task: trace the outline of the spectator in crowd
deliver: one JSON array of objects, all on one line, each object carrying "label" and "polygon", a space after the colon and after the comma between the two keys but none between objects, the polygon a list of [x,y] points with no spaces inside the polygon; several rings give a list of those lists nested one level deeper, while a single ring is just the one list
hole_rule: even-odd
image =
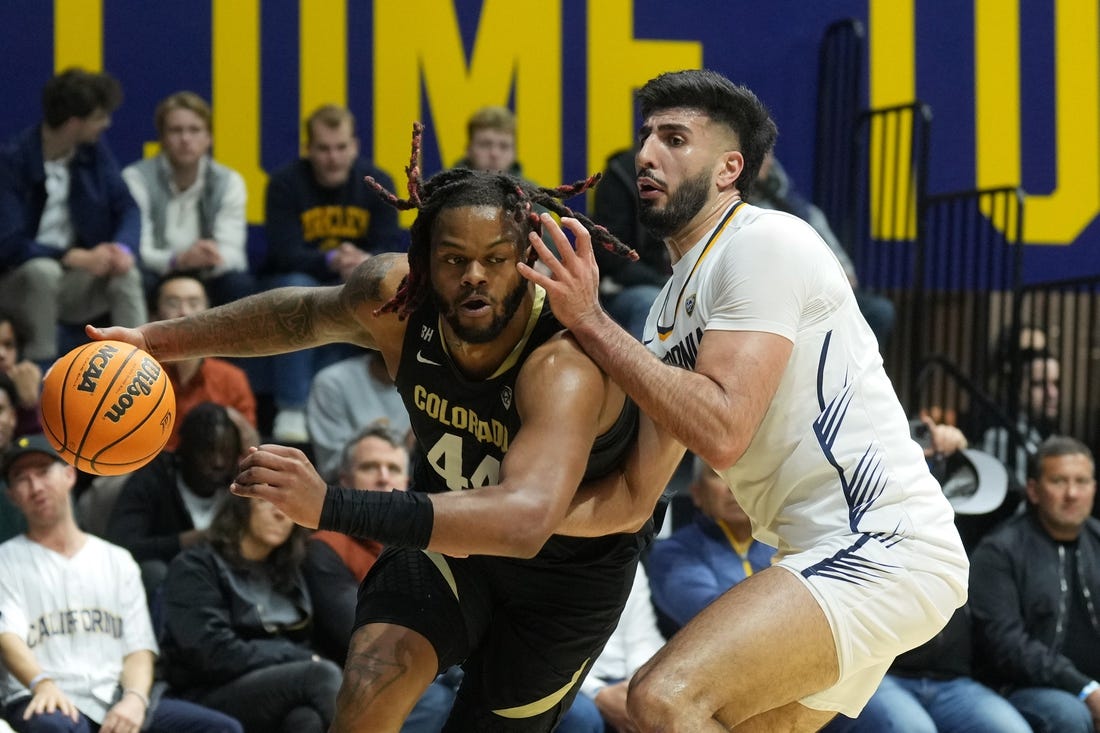
[{"label": "spectator in crowd", "polygon": [[633,150],[624,150],[609,156],[602,180],[595,192],[593,218],[621,240],[631,245],[639,255],[639,260],[633,263],[602,248],[595,248],[594,253],[600,272],[600,296],[607,312],[626,330],[640,340],[651,305],[672,272],[668,250],[663,241],[644,228],[638,218],[639,203]]},{"label": "spectator in crowd", "polygon": [[[353,537],[333,531],[321,530],[313,533],[308,543],[305,575],[316,610],[315,635],[318,648],[327,656],[343,665],[353,629],[359,586],[383,549],[382,544],[370,539]],[[383,424],[377,423],[365,427],[345,443],[338,466],[338,480],[341,486],[368,491],[405,491],[409,484],[409,455],[403,435]],[[461,675],[461,669],[453,668],[441,675],[426,690],[402,726],[401,733],[438,733],[449,714]]]},{"label": "spectator in crowd", "polygon": [[698,510],[693,523],[674,531],[669,538],[653,543],[648,562],[654,604],[670,625],[666,632],[675,632],[715,599],[746,578],[770,566],[776,549],[753,539],[750,521],[720,476],[699,458],[695,457],[689,491]]},{"label": "spectator in crowd", "polygon": [[[7,451],[17,436],[17,412],[18,392],[13,380],[7,375],[0,372],[0,455]],[[26,524],[22,514],[9,500],[7,490],[0,490],[0,543],[26,531]],[[4,489],[6,489],[6,479],[0,476]]]},{"label": "spectator in crowd", "polygon": [[507,107],[487,106],[476,111],[467,121],[467,147],[465,156],[455,166],[477,170],[507,173],[522,178],[521,166],[516,159],[516,117]]},{"label": "spectator in crowd", "polygon": [[161,148],[159,155],[138,161],[125,168],[122,175],[141,211],[142,221],[140,248],[146,291],[151,297],[160,278],[173,273],[192,273],[204,282],[215,305],[231,301],[256,291],[255,279],[249,270],[247,257],[246,186],[240,174],[213,160],[209,155],[212,143],[210,106],[201,97],[191,91],[181,91],[168,96],[157,106],[154,118]]},{"label": "spectator in crowd", "polygon": [[[317,610],[315,620],[317,644],[326,655],[342,664],[353,628],[358,587],[382,550],[383,545],[372,539],[354,537],[330,530],[315,531],[307,544],[306,579]],[[407,490],[409,483],[409,455],[403,437],[382,424],[372,424],[363,429],[345,444],[339,465],[338,481],[341,486],[362,490],[382,491]]]},{"label": "spectator in crowd", "polygon": [[130,551],[140,566],[147,594],[152,597],[163,581],[170,561],[183,550],[205,541],[215,512],[228,494],[241,452],[240,433],[224,407],[208,401],[197,405],[183,418],[178,449],[174,452],[164,451],[150,463],[134,472],[125,483],[107,522],[106,538]]},{"label": "spectator in crowd", "polygon": [[336,664],[319,656],[309,645],[314,609],[301,570],[308,530],[298,526],[270,503],[231,495],[219,508],[208,532],[208,541],[185,550],[171,563],[164,588],[164,645],[168,682],[177,693],[235,717],[248,733],[325,733],[332,721],[342,674]]},{"label": "spectator in crowd", "polygon": [[894,325],[896,315],[893,303],[888,299],[860,287],[855,267],[843,243],[837,238],[823,212],[796,190],[785,171],[773,154],[769,153],[763,161],[755,184],[750,190],[746,198],[748,202],[759,207],[779,210],[798,216],[814,228],[839,260],[853,289],[859,309],[879,342],[880,350],[884,350]]},{"label": "spectator in crowd", "polygon": [[0,657],[6,670],[0,678],[3,718],[20,733],[89,732],[118,733],[148,729],[162,733],[241,733],[241,727],[235,720],[195,704],[162,696],[154,684],[154,664],[157,648],[137,567],[128,552],[82,532],[74,522],[70,494],[77,478],[75,469],[64,463],[42,435],[20,438],[4,455],[2,469],[12,501],[26,517],[27,532],[0,545]]},{"label": "spectator in crowd", "polygon": [[1018,375],[1019,383],[1010,387],[1011,392],[1018,395],[1016,406],[1015,423],[1011,428],[1005,425],[995,425],[985,430],[982,436],[982,448],[1000,459],[1009,467],[1014,488],[1022,491],[1028,482],[1027,471],[1030,459],[1037,454],[1039,444],[1056,430],[1060,407],[1060,361],[1046,348],[1022,348],[1017,357],[1006,356],[1006,360],[1018,360],[1020,370]]},{"label": "spectator in crowd", "polygon": [[[305,120],[306,156],[273,173],[266,192],[266,217],[267,253],[263,268],[265,288],[344,283],[352,271],[374,253],[403,250],[405,244],[396,213],[365,180],[368,176],[391,190],[392,178],[360,157],[355,117],[344,107],[324,104]],[[332,346],[278,355],[265,359],[277,408],[273,430],[273,437],[280,442],[305,443],[309,438],[305,415],[310,380],[320,368],[354,352]]]},{"label": "spectator in crowd", "polygon": [[975,620],[979,667],[990,683],[1002,691],[1038,733],[1091,733],[1100,728],[1100,622],[1095,602],[1100,596],[1100,520],[1090,517],[1095,497],[1094,456],[1080,440],[1055,434],[1041,443],[1034,458],[1026,490],[1029,511],[1009,519],[981,542],[973,554],[969,597]]},{"label": "spectator in crowd", "polygon": [[380,352],[368,351],[363,354],[342,360],[321,370],[313,379],[307,405],[308,430],[311,438],[315,466],[320,474],[331,481],[341,467],[341,458],[350,440],[365,427],[384,419],[390,428],[403,436],[410,436],[410,422],[408,412],[398,393]]},{"label": "spectator in crowd", "polygon": [[923,449],[931,471],[954,509],[956,525],[968,553],[987,532],[1015,509],[1015,502],[1008,502],[1008,475],[1004,464],[995,457],[983,451],[970,448],[966,435],[956,426],[937,422],[927,411],[909,422],[913,438]]},{"label": "spectator in crowd", "polygon": [[580,692],[556,729],[557,733],[603,733],[604,729],[626,733],[633,733],[638,730],[634,725],[626,708],[627,690],[633,674],[663,646],[665,640],[658,628],[651,597],[650,588],[644,565],[638,564],[633,585],[617,626],[582,684]]},{"label": "spectator in crowd", "polygon": [[[243,419],[242,432],[243,447],[260,444],[257,429],[256,401],[245,371],[226,360],[211,357],[169,362],[164,365],[176,398],[177,418],[166,448],[174,451],[179,441],[179,431],[183,419],[192,408],[202,402],[213,402],[231,408]],[[155,305],[157,318],[162,320],[180,317],[207,310],[209,304],[203,282],[189,275],[174,273],[165,277],[157,286]]]},{"label": "spectator in crowd", "polygon": [[0,308],[0,371],[11,379],[16,389],[17,400],[13,403],[16,411],[16,435],[23,435],[42,431],[39,420],[39,407],[43,370],[34,362],[23,357],[23,350],[27,339],[25,326],[12,311]]},{"label": "spectator in crowd", "polygon": [[58,323],[82,324],[108,314],[112,323],[136,326],[148,320],[137,253],[140,238],[140,213],[123,180],[113,157],[100,137],[122,99],[120,86],[112,76],[74,68],[61,72],[47,83],[43,92],[43,121],[21,133],[0,152],[0,304],[14,311],[28,326],[25,358],[47,365],[59,355]]}]

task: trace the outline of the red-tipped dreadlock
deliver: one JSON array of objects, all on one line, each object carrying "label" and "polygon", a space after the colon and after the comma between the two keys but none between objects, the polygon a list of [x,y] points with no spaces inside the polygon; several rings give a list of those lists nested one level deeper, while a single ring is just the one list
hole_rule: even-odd
[{"label": "red-tipped dreadlock", "polygon": [[639,258],[634,250],[620,241],[606,229],[561,203],[561,199],[579,195],[596,184],[602,176],[598,173],[585,179],[553,188],[542,188],[507,174],[460,168],[443,171],[422,182],[419,160],[424,126],[418,122],[413,125],[410,162],[407,168],[409,199],[401,199],[368,176],[365,181],[388,203],[399,210],[417,209],[418,215],[410,229],[411,243],[408,252],[409,271],[392,299],[381,306],[376,313],[396,312],[402,320],[422,303],[428,292],[430,238],[436,216],[442,210],[464,206],[494,205],[508,213],[518,225],[525,239],[528,232],[542,233],[542,224],[533,207],[540,206],[556,214],[576,218],[590,233],[593,241],[611,251],[635,261]]}]

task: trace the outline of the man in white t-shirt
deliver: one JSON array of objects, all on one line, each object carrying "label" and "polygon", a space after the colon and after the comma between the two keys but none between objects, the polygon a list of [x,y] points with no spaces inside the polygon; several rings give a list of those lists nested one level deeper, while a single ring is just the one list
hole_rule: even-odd
[{"label": "man in white t-shirt", "polygon": [[81,531],[74,521],[70,495],[76,480],[76,470],[62,461],[43,436],[37,435],[18,439],[3,457],[2,470],[10,500],[26,517],[28,531],[0,545],[0,656],[4,671],[0,679],[0,697],[4,719],[20,733],[59,730],[87,731],[93,723],[101,733],[136,733],[150,714],[152,730],[240,733],[242,729],[235,720],[193,704],[167,698],[151,701],[154,665],[157,649],[137,565],[126,551]]},{"label": "man in white t-shirt", "polygon": [[636,163],[642,223],[667,242],[674,272],[652,307],[640,344],[601,310],[597,296],[598,274],[588,237],[568,218],[562,222],[576,237],[576,253],[548,216],[542,223],[555,232],[561,263],[532,237],[551,278],[521,264],[521,273],[547,288],[555,314],[599,366],[657,423],[721,474],[752,521],[755,538],[778,548],[776,564],[737,584],[693,619],[633,678],[628,707],[639,730],[803,730],[816,730],[839,711],[854,717],[870,697],[895,656],[932,638],[965,600],[968,565],[950,507],[909,432],[908,421],[882,365],[876,343],[837,258],[807,223],[787,214],[742,203],[777,132],[764,105],[748,90],[711,71],[695,70],[659,75],[639,91],[642,119]]}]

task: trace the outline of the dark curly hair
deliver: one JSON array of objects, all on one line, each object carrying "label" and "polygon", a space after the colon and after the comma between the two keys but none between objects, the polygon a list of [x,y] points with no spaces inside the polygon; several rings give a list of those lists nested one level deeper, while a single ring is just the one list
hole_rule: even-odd
[{"label": "dark curly hair", "polygon": [[[217,511],[208,530],[208,539],[213,547],[231,566],[248,571],[250,566],[241,554],[240,545],[248,526],[254,503],[262,500],[228,494]],[[293,588],[306,556],[306,543],[310,532],[296,523],[287,541],[273,550],[264,563],[267,572],[277,590],[287,591]]]},{"label": "dark curly hair", "polygon": [[647,82],[637,93],[642,118],[646,119],[656,112],[679,107],[695,109],[706,113],[710,118],[723,124],[736,133],[745,166],[738,180],[738,188],[742,195],[748,195],[755,183],[762,163],[773,147],[778,133],[777,128],[766,107],[748,87],[733,83],[723,75],[709,69],[692,69],[661,74]]},{"label": "dark curly hair", "polygon": [[392,206],[400,210],[417,209],[417,216],[410,229],[411,243],[408,252],[409,272],[400,285],[394,297],[379,309],[378,313],[395,312],[402,319],[416,309],[429,294],[428,261],[432,230],[440,211],[459,207],[488,205],[498,207],[508,214],[516,224],[524,242],[531,231],[541,235],[542,226],[534,207],[540,206],[560,216],[572,217],[581,222],[590,233],[594,242],[631,260],[637,260],[637,253],[619,240],[606,229],[561,203],[562,199],[573,197],[589,189],[599,181],[600,174],[554,188],[543,188],[507,174],[459,168],[443,171],[422,182],[419,160],[424,126],[414,122],[410,161],[405,170],[408,180],[408,199],[400,199],[369,176],[365,180]]}]

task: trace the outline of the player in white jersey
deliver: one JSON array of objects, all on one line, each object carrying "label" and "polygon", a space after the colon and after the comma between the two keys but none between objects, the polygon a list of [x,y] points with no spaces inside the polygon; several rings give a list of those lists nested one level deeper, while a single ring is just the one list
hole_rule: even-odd
[{"label": "player in white jersey", "polygon": [[234,719],[185,701],[163,698],[150,710],[156,642],[137,565],[127,551],[79,530],[73,518],[70,493],[77,476],[74,468],[63,463],[43,436],[22,437],[6,452],[0,469],[13,503],[26,515],[28,531],[0,545],[0,712],[17,731],[29,733],[98,729],[102,733],[135,733],[144,725],[156,733],[241,733],[242,728]]},{"label": "player in white jersey", "polygon": [[673,276],[655,301],[640,345],[600,310],[597,295],[598,274],[589,241],[568,218],[562,222],[576,237],[575,254],[560,231],[555,231],[561,262],[532,240],[551,277],[521,265],[522,274],[547,288],[556,315],[593,358],[654,421],[721,473],[752,521],[756,538],[778,546],[777,564],[733,588],[692,620],[636,677],[630,692],[630,711],[640,730],[816,730],[838,711],[853,716],[862,708],[896,655],[932,637],[965,599],[968,565],[949,506],[909,433],[908,422],[884,370],[874,337],[861,315],[839,262],[810,227],[792,216],[743,204],[740,196],[774,142],[775,126],[754,94],[711,71],[694,70],[657,76],[639,92],[643,122],[636,159],[643,223],[665,240],[673,260]]}]

